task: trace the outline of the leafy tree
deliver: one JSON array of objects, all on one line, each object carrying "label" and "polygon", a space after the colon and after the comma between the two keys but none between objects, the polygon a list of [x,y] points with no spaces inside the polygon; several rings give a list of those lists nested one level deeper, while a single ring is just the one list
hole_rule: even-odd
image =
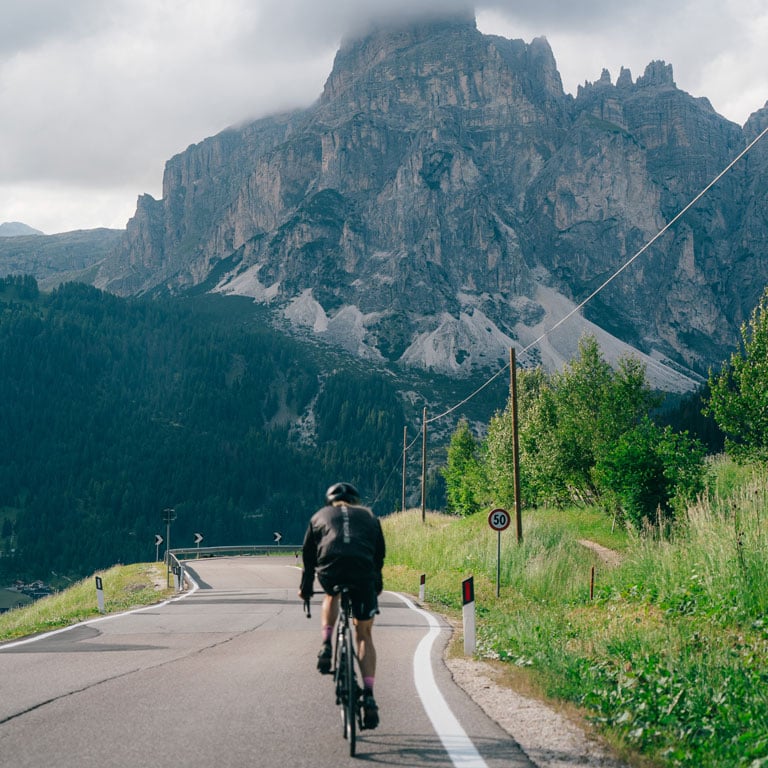
[{"label": "leafy tree", "polygon": [[574,501],[588,502],[595,499],[599,492],[593,476],[593,468],[600,457],[615,443],[619,436],[635,427],[656,401],[646,381],[644,366],[634,358],[622,358],[615,371],[603,358],[595,337],[585,336],[579,341],[579,355],[559,373],[547,380],[541,379],[524,390],[520,402],[521,489],[531,503],[570,503]]},{"label": "leafy tree", "polygon": [[639,529],[648,522],[655,523],[658,510],[664,517],[673,517],[676,510],[703,490],[703,466],[704,448],[698,441],[690,440],[686,434],[673,432],[670,427],[660,428],[648,418],[644,418],[639,425],[619,436],[618,441],[597,459],[594,475],[604,503],[622,511],[626,519]]},{"label": "leafy tree", "polygon": [[719,374],[711,372],[709,378],[710,396],[704,412],[711,414],[726,435],[726,450],[737,459],[752,459],[764,462],[768,459],[768,290],[767,288],[750,317],[750,322],[743,324],[741,330],[742,350],[735,352]]},{"label": "leafy tree", "polygon": [[448,511],[460,515],[471,515],[482,508],[486,495],[484,491],[485,483],[480,461],[480,445],[472,433],[466,420],[462,418],[459,422],[450,442],[447,453],[447,463],[442,472],[446,485],[446,494]]},{"label": "leafy tree", "polygon": [[[556,472],[556,453],[552,439],[553,429],[552,392],[545,374],[541,368],[530,370],[523,369],[517,372],[518,415],[520,422],[518,431],[521,471],[520,484],[522,500],[541,500],[549,498]],[[484,445],[485,472],[488,484],[488,503],[495,506],[512,507],[514,503],[513,432],[511,405],[508,403],[504,411],[496,413],[490,422]],[[533,456],[537,457],[535,461],[526,460]]]},{"label": "leafy tree", "polygon": [[489,423],[487,435],[483,444],[484,474],[487,481],[486,500],[488,506],[514,507],[514,458],[513,451],[514,439],[511,409],[508,405],[504,412],[495,414]]},{"label": "leafy tree", "polygon": [[[521,490],[524,503],[533,505],[601,501],[609,507],[619,507],[634,524],[641,526],[645,517],[654,519],[657,507],[670,516],[677,507],[678,499],[689,498],[702,488],[704,448],[695,440],[653,424],[648,413],[659,401],[647,385],[644,366],[634,358],[621,358],[615,370],[604,360],[594,337],[584,337],[579,344],[579,355],[562,372],[549,377],[541,370],[519,372],[518,396]],[[483,467],[491,496],[488,502],[512,505],[512,429],[510,407],[491,420],[483,447]]]}]

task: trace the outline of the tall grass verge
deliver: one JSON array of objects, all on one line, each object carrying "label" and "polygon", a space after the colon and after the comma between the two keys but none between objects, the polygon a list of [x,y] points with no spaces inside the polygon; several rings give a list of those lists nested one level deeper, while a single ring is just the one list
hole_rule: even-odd
[{"label": "tall grass verge", "polygon": [[[611,520],[594,511],[572,510],[525,513],[523,543],[518,545],[510,531],[503,533],[501,595],[496,599],[496,534],[489,529],[485,515],[464,519],[430,516],[425,524],[416,513],[395,515],[383,521],[389,550],[386,586],[415,592],[419,573],[426,573],[426,599],[458,617],[461,578],[474,575],[477,606],[478,655],[512,664],[525,672],[528,685],[546,698],[575,703],[615,741],[654,765],[708,768],[727,766],[768,767],[768,542],[766,536],[768,485],[764,474],[743,471],[722,460],[714,469],[711,491],[690,508],[668,539],[659,539],[652,530],[638,536],[613,529]],[[621,555],[621,564],[611,568],[579,540],[610,540]],[[590,575],[595,567],[595,593],[590,600]]]}]

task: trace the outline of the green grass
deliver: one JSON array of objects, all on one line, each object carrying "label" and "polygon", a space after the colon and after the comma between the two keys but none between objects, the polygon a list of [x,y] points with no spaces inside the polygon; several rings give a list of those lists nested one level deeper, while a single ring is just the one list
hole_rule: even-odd
[{"label": "green grass", "polygon": [[[38,600],[29,605],[0,614],[0,641],[6,641],[36,634],[67,626],[99,615],[95,579],[92,577],[81,581],[66,590]],[[101,578],[104,595],[105,612],[110,613],[122,611],[133,607],[155,603],[171,595],[173,591],[166,588],[167,580],[165,567],[157,562],[114,567],[98,574]]]},{"label": "green grass", "polygon": [[[518,544],[512,528],[503,534],[500,598],[496,597],[496,534],[490,530],[485,513],[464,520],[431,514],[423,524],[419,513],[397,514],[383,520],[389,550],[385,581],[387,588],[417,593],[420,573],[426,574],[426,602],[459,618],[462,579],[474,575],[479,657],[505,662],[513,680],[545,699],[576,705],[635,764],[708,768],[728,766],[768,767],[768,477],[721,460],[713,466],[712,493],[695,505],[667,541],[614,529],[611,520],[595,510],[532,511],[523,514],[523,544]],[[621,553],[621,565],[611,568],[578,541],[588,538]],[[595,594],[590,600],[590,577],[595,566]]]}]

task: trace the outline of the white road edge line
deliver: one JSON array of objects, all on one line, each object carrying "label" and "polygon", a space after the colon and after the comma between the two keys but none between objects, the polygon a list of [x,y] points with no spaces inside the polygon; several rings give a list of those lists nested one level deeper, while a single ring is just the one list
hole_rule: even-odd
[{"label": "white road edge line", "polygon": [[486,763],[450,709],[438,687],[433,674],[431,659],[431,652],[434,642],[441,632],[440,626],[434,616],[416,606],[410,599],[399,593],[391,592],[411,609],[425,618],[429,626],[429,631],[418,645],[414,655],[413,664],[415,684],[424,709],[450,758],[455,768],[489,768]]},{"label": "white road edge line", "polygon": [[103,616],[85,620],[78,623],[20,640],[0,644],[0,653],[4,650],[29,644],[60,634],[67,632],[78,627],[110,620],[118,617],[146,611],[162,607],[169,604],[183,599],[197,591],[200,587],[197,583],[189,574],[185,572],[185,577],[189,580],[191,587],[189,590],[177,596],[158,603]]}]

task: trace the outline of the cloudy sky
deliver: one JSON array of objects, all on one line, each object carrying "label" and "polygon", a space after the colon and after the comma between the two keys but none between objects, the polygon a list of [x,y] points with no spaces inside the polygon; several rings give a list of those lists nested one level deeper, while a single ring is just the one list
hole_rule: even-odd
[{"label": "cloudy sky", "polygon": [[[0,0],[0,222],[19,221],[48,233],[99,227],[123,228],[135,209],[137,196],[146,192],[159,199],[165,161],[191,144],[243,120],[294,107],[308,106],[319,96],[342,37],[384,13],[400,15],[460,5],[464,0]],[[553,49],[566,91],[575,94],[579,83],[597,80],[605,67],[615,80],[622,65],[630,69],[635,80],[652,59],[672,63],[677,86],[695,96],[709,98],[718,113],[739,124],[768,101],[768,4],[763,0],[647,0],[639,4],[612,0],[476,0],[477,22],[481,31],[526,40],[545,35]]]}]

